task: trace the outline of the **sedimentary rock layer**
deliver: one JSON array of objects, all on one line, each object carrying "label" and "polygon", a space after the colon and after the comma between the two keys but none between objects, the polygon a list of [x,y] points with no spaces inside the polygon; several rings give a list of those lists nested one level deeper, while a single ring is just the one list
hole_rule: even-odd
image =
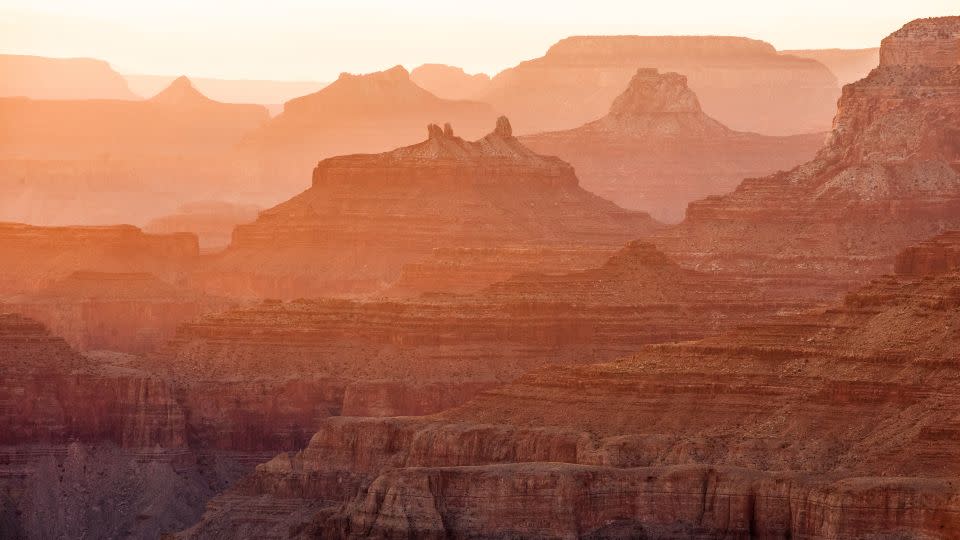
[{"label": "sedimentary rock layer", "polygon": [[[719,535],[780,537],[953,536],[959,528],[956,456],[960,454],[957,381],[960,273],[953,262],[937,274],[887,276],[868,284],[833,309],[783,317],[696,342],[647,346],[635,355],[612,363],[545,368],[528,373],[513,383],[485,391],[464,405],[433,416],[385,419],[339,418],[327,420],[302,453],[278,456],[214,501],[201,523],[181,535],[186,538],[289,532],[306,537],[416,536],[421,537],[621,537]],[[925,260],[934,260],[957,247],[955,234],[918,247]],[[283,513],[267,513],[267,508],[285,508]]]},{"label": "sedimentary rock layer", "polygon": [[688,203],[706,196],[724,193],[734,188],[744,178],[758,176],[790,168],[811,158],[822,145],[825,137],[819,134],[776,137],[733,131],[704,113],[696,96],[687,85],[687,77],[673,73],[658,73],[656,69],[639,69],[630,81],[625,91],[616,98],[606,116],[572,130],[537,134],[521,137],[522,142],[537,152],[561,157],[573,164],[583,187],[626,208],[642,210],[664,221],[680,221]]},{"label": "sedimentary rock layer", "polygon": [[535,154],[513,137],[509,120],[501,117],[492,133],[472,143],[454,135],[451,126],[429,125],[427,141],[381,154],[342,156],[321,161],[314,171],[312,187],[294,198],[262,213],[254,223],[236,227],[229,250],[207,262],[194,278],[201,288],[225,294],[291,298],[350,293],[369,293],[384,289],[399,278],[403,265],[426,260],[437,248],[617,248],[627,241],[658,226],[647,214],[625,210],[580,188],[572,168],[560,159]]}]

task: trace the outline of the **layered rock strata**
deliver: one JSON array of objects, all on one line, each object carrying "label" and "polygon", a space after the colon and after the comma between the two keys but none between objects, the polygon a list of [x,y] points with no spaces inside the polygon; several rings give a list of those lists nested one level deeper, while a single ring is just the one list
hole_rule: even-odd
[{"label": "layered rock strata", "polygon": [[521,137],[522,142],[537,152],[558,156],[574,165],[583,187],[626,208],[642,210],[664,221],[681,221],[687,203],[707,196],[724,193],[734,188],[742,179],[787,169],[810,159],[822,145],[825,137],[817,134],[782,137],[771,137],[731,130],[703,112],[696,94],[687,86],[687,77],[673,73],[658,73],[656,69],[639,69],[630,81],[625,91],[616,98],[606,116],[573,130],[545,133]]},{"label": "layered rock strata", "polygon": [[[816,272],[824,276],[876,275],[889,270],[896,252],[945,230],[960,227],[960,69],[955,45],[960,29],[960,17],[915,20],[882,41],[880,66],[864,79],[844,88],[830,138],[814,159],[788,172],[743,181],[734,192],[689,204],[686,220],[659,244],[670,254],[695,267],[784,274]],[[954,49],[953,64],[943,54]]]},{"label": "layered rock strata", "polygon": [[[564,537],[761,536],[770,538],[900,536],[953,537],[958,529],[955,457],[960,454],[956,365],[960,270],[952,263],[933,275],[885,275],[847,297],[843,304],[829,310],[782,317],[695,342],[646,346],[634,356],[606,364],[549,367],[527,373],[512,384],[488,390],[462,406],[428,417],[329,419],[301,453],[280,455],[211,503],[203,520],[180,537],[225,537],[235,534],[268,535],[283,531],[296,537]],[[918,247],[913,256],[937,261],[956,248],[956,235]]]},{"label": "layered rock strata", "polygon": [[209,261],[195,277],[199,287],[225,294],[289,298],[334,294],[357,294],[381,291],[399,278],[403,265],[421,262],[441,248],[495,248],[557,248],[616,249],[628,240],[658,227],[647,214],[627,211],[580,188],[572,167],[558,158],[537,155],[514,138],[509,121],[501,117],[492,133],[472,143],[454,135],[451,126],[429,125],[427,141],[381,154],[342,156],[321,161],[314,171],[312,187],[294,198],[262,213],[253,224],[237,226],[229,249]]}]

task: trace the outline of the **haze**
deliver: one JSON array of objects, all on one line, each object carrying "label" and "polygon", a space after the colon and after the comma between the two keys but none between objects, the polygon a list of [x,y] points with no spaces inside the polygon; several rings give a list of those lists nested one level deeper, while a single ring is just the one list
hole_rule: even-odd
[{"label": "haze", "polygon": [[122,72],[172,74],[229,78],[292,80],[300,79],[333,80],[341,71],[370,72],[400,63],[411,67],[432,61],[465,67],[468,72],[495,72],[541,54],[558,39],[575,34],[702,34],[746,36],[769,41],[779,49],[876,47],[880,39],[912,18],[949,14],[955,0],[920,0],[913,2],[839,2],[828,0],[772,2],[758,0],[646,2],[599,0],[592,2],[523,2],[492,0],[479,7],[455,2],[366,0],[351,2],[313,2],[305,0],[275,0],[267,13],[262,2],[173,0],[164,2],[37,0],[3,0],[0,4],[0,52],[58,57],[91,57],[105,59]]}]

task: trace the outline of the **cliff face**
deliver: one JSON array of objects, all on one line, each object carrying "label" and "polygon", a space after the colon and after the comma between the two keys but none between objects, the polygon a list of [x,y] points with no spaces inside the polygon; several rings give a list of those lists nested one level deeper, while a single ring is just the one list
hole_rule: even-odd
[{"label": "cliff face", "polygon": [[190,234],[149,235],[132,226],[72,227],[41,227],[12,223],[0,223],[0,257],[4,262],[0,283],[0,293],[11,294],[35,292],[77,271],[118,272],[148,272],[170,282],[177,281],[196,261],[198,247],[196,237]]},{"label": "cliff face", "polygon": [[614,248],[657,225],[647,214],[626,211],[582,189],[571,167],[559,159],[535,154],[514,138],[507,118],[501,118],[493,132],[472,143],[454,135],[449,123],[445,128],[430,124],[427,141],[382,154],[342,156],[321,161],[315,169],[311,188],[290,200],[261,213],[256,222],[236,227],[229,250],[205,264],[195,278],[202,288],[226,294],[290,298],[349,293],[368,293],[383,289],[398,278],[403,265],[426,259],[438,248],[559,247]]},{"label": "cliff face", "polygon": [[175,213],[158,217],[150,221],[144,228],[146,232],[156,234],[166,234],[178,232],[189,232],[197,235],[201,249],[210,251],[222,249],[229,245],[234,226],[252,222],[257,218],[260,208],[254,205],[233,204],[219,201],[203,201],[182,205]]},{"label": "cliff face", "polygon": [[40,321],[75,348],[81,350],[107,350],[138,354],[151,351],[172,337],[178,325],[206,313],[227,307],[227,303],[223,300],[173,286],[148,273],[111,273],[78,271],[32,294],[18,295],[3,300],[4,309],[23,314]]},{"label": "cliff face", "polygon": [[573,164],[584,187],[624,207],[646,211],[664,221],[680,221],[688,202],[707,196],[727,192],[743,179],[786,169],[813,157],[823,143],[824,136],[815,134],[789,137],[772,137],[733,131],[703,112],[696,94],[687,85],[687,77],[673,73],[659,74],[656,69],[639,69],[630,81],[625,91],[616,98],[606,116],[576,129],[525,136],[520,139],[537,152],[561,157]]},{"label": "cliff face", "polygon": [[663,72],[674,72],[687,76],[692,89],[699,97],[707,114],[733,129],[779,135],[815,132],[827,129],[839,89],[835,77],[821,64],[812,60],[780,55],[768,43],[737,37],[688,36],[578,36],[564,39],[556,44],[542,57],[524,62],[495,76],[484,99],[515,120],[519,131],[524,134],[572,128],[603,116],[638,68],[656,68]]},{"label": "cliff face", "polygon": [[[328,537],[406,536],[445,537],[521,535],[534,538],[754,535],[776,538],[951,535],[958,528],[955,456],[960,452],[955,407],[960,404],[956,366],[960,268],[950,264],[935,274],[886,276],[869,284],[830,310],[781,317],[695,342],[646,346],[636,356],[605,364],[548,367],[529,372],[510,384],[482,392],[465,404],[434,416],[414,418],[337,418],[326,421],[303,452],[275,458],[212,503],[204,519],[182,537],[229,535],[254,524],[261,535],[281,530]],[[912,256],[940,260],[956,247],[956,234],[918,247]],[[282,514],[265,515],[268,508],[286,508]]]},{"label": "cliff face", "polygon": [[[662,243],[666,251],[692,264],[782,273],[802,273],[814,270],[824,275],[876,274],[886,270],[898,250],[960,224],[960,137],[960,66],[945,64],[942,51],[955,45],[953,34],[960,25],[957,17],[913,22],[883,41],[880,66],[866,78],[844,88],[830,138],[814,159],[792,171],[744,181],[733,193],[690,203],[686,221]],[[933,32],[923,30],[932,25],[939,29]]]}]

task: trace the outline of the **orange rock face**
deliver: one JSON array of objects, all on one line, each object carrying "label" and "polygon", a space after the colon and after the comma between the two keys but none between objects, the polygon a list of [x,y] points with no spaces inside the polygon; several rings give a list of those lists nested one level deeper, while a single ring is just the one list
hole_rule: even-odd
[{"label": "orange rock face", "polygon": [[224,248],[229,245],[233,229],[238,225],[252,222],[257,218],[260,208],[254,205],[242,205],[216,201],[205,201],[182,205],[176,213],[151,220],[144,228],[147,233],[164,234],[183,232],[196,234],[202,250],[212,251]]},{"label": "orange rock face", "polygon": [[[521,535],[538,537],[587,536],[757,535],[767,537],[817,537],[903,534],[940,536],[958,530],[954,456],[959,451],[954,408],[960,401],[956,391],[960,276],[955,265],[923,277],[896,275],[877,279],[831,310],[778,318],[697,342],[646,346],[633,357],[605,364],[543,368],[526,374],[513,383],[483,392],[466,404],[431,417],[383,419],[341,418],[327,420],[302,453],[276,457],[213,503],[204,519],[183,537],[236,533],[258,515],[256,535],[293,527],[327,537]],[[955,235],[918,247],[930,260],[955,247]],[[273,504],[291,509],[281,515],[255,514]]]},{"label": "orange rock face", "polygon": [[661,245],[667,252],[695,266],[781,273],[818,273],[822,275],[875,275],[887,270],[898,250],[960,225],[960,65],[947,65],[941,52],[955,45],[960,18],[914,21],[882,42],[881,66],[864,79],[844,88],[829,141],[813,160],[789,172],[745,181],[732,193],[691,203],[685,222],[671,232]]},{"label": "orange rock face", "polygon": [[63,337],[75,348],[81,350],[106,350],[133,353],[144,353],[154,349],[172,337],[178,325],[206,313],[228,307],[225,301],[173,286],[148,273],[111,273],[78,271],[32,294],[19,295],[1,300],[4,309],[29,316],[43,323],[57,335]]},{"label": "orange rock face", "polygon": [[321,161],[314,171],[312,187],[294,198],[260,214],[254,223],[236,227],[230,248],[204,265],[195,278],[201,289],[224,294],[288,298],[350,293],[369,293],[386,288],[400,276],[402,266],[428,258],[438,248],[557,247],[617,248],[627,241],[658,226],[647,214],[627,211],[580,188],[572,168],[560,159],[538,155],[522,145],[513,135],[508,120],[501,118],[493,132],[473,143],[454,135],[451,127],[428,126],[429,138],[424,142],[382,154],[342,156]]},{"label": "orange rock face", "polygon": [[133,100],[138,98],[129,88],[123,77],[102,60],[83,58],[73,58],[69,59],[19,55],[0,55],[0,97],[23,97],[35,99],[116,99]]},{"label": "orange rock face", "polygon": [[654,68],[687,76],[707,114],[733,129],[775,135],[817,132],[827,130],[839,91],[837,80],[826,67],[813,60],[778,54],[769,43],[736,37],[688,36],[577,36],[564,39],[551,47],[543,57],[524,62],[495,76],[484,99],[515,121],[519,133],[525,134],[573,128],[606,115],[615,97],[621,93],[638,68]]},{"label": "orange rock face", "polygon": [[811,158],[822,145],[825,137],[817,134],[782,137],[772,137],[733,131],[704,113],[696,96],[687,86],[686,77],[673,73],[660,74],[654,69],[639,69],[624,92],[616,98],[606,116],[576,129],[521,137],[522,142],[540,153],[558,156],[574,165],[583,187],[624,207],[644,211],[663,221],[680,221],[688,203],[706,196],[724,193],[732,189],[743,179],[790,168]]}]

